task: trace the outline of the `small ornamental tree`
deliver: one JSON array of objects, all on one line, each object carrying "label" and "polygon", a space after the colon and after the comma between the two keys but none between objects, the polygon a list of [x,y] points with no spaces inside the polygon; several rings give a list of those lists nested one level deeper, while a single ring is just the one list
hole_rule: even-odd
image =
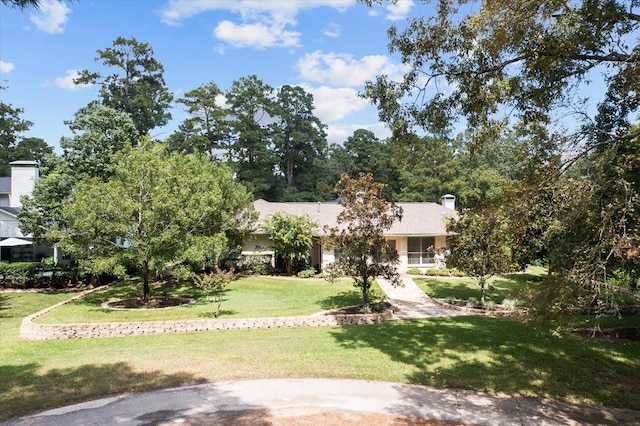
[{"label": "small ornamental tree", "polygon": [[301,258],[308,253],[311,248],[313,243],[312,236],[312,231],[317,227],[317,223],[313,222],[307,215],[296,215],[284,212],[275,212],[266,219],[262,226],[265,231],[270,237],[277,255],[281,256],[285,261],[287,274],[293,274],[293,261]]},{"label": "small ornamental tree", "polygon": [[475,212],[470,210],[461,213],[457,219],[450,219],[447,225],[447,231],[456,233],[450,246],[451,253],[447,259],[447,266],[454,267],[473,277],[479,284],[481,296],[481,304],[485,305],[485,290],[487,280],[494,275],[511,271],[512,267],[511,256],[508,247],[507,235],[504,218],[500,213],[494,210],[486,210],[482,212]]},{"label": "small ornamental tree", "polygon": [[370,288],[372,280],[377,276],[381,276],[392,281],[396,286],[399,282],[399,275],[395,265],[398,260],[398,252],[388,244],[384,237],[384,232],[390,229],[395,221],[402,219],[402,208],[385,200],[383,193],[387,185],[375,182],[372,174],[361,174],[360,179],[352,179],[346,174],[342,174],[340,181],[336,184],[336,192],[341,197],[340,202],[343,208],[342,212],[337,216],[337,227],[324,229],[330,233],[329,241],[340,254],[335,265],[342,270],[344,274],[352,277],[356,287],[360,288],[362,296],[363,311],[368,310]]}]

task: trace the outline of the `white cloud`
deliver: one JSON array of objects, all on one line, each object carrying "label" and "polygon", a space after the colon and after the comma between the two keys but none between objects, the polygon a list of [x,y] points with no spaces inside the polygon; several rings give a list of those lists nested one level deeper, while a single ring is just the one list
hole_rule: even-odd
[{"label": "white cloud", "polygon": [[375,5],[369,8],[368,15],[374,17],[380,16],[384,14],[384,8],[386,11],[386,19],[395,21],[407,18],[410,12],[414,5],[413,0],[398,0],[395,2],[390,2],[384,7]]},{"label": "white cloud", "polygon": [[56,0],[44,0],[40,5],[40,9],[38,13],[31,14],[30,18],[31,22],[35,24],[38,29],[50,33],[62,33],[64,30],[64,25],[68,18],[68,14],[71,13],[71,9],[61,2]]},{"label": "white cloud", "polygon": [[314,112],[323,122],[328,123],[341,120],[350,114],[363,110],[370,105],[368,101],[358,96],[358,92],[354,89],[350,88],[331,88],[326,86],[312,87],[306,84],[300,84],[307,92],[313,95],[315,108]]},{"label": "white cloud", "polygon": [[275,22],[270,25],[264,23],[244,24],[238,25],[229,21],[223,21],[218,24],[213,33],[215,37],[236,47],[254,47],[260,49],[271,47],[299,46],[300,33],[285,30],[285,22]]},{"label": "white cloud", "polygon": [[336,38],[340,36],[341,34],[341,28],[338,24],[334,23],[329,23],[323,30],[323,34],[328,37],[332,38]]},{"label": "white cloud", "polygon": [[9,62],[4,62],[4,61],[0,59],[0,73],[7,73],[11,72],[14,68],[14,64]]},{"label": "white cloud", "polygon": [[56,78],[53,83],[58,87],[67,90],[75,90],[79,88],[87,88],[93,86],[90,84],[81,84],[77,85],[72,81],[78,77],[78,70],[71,69],[66,71],[67,74],[63,77]]},{"label": "white cloud", "polygon": [[165,8],[158,12],[162,21],[169,25],[180,25],[183,20],[208,11],[223,10],[241,15],[239,22],[233,22],[227,19],[217,23],[213,33],[215,37],[236,47],[254,47],[260,49],[264,49],[268,47],[296,47],[300,45],[301,33],[291,30],[298,24],[295,18],[300,11],[321,7],[330,7],[342,11],[354,4],[356,0],[184,0],[169,0]]},{"label": "white cloud", "polygon": [[328,84],[355,87],[362,87],[367,80],[374,80],[377,75],[385,74],[392,78],[402,76],[402,66],[392,63],[388,56],[376,55],[365,56],[357,60],[351,54],[326,53],[317,51],[306,54],[300,58],[296,65],[302,80]]},{"label": "white cloud", "polygon": [[299,11],[322,7],[330,7],[342,11],[355,4],[357,0],[169,0],[165,8],[158,11],[162,21],[169,25],[179,25],[181,21],[207,11],[224,10],[242,14],[243,19],[256,20],[256,16],[284,14],[291,17],[296,16]]},{"label": "white cloud", "polygon": [[392,20],[398,20],[405,19],[409,14],[414,4],[413,0],[399,0],[394,3],[389,3],[386,7],[389,13],[387,16],[387,19]]},{"label": "white cloud", "polygon": [[376,137],[382,140],[391,136],[391,131],[384,123],[376,122],[377,123],[361,124],[330,124],[327,129],[327,139],[329,143],[342,143],[347,140],[348,137],[352,136],[355,131],[359,129],[363,129],[368,130],[374,133]]}]

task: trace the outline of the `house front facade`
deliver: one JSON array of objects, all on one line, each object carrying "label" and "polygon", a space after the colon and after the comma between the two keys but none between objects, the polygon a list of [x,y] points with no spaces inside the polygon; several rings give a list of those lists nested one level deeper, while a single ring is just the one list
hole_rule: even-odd
[{"label": "house front facade", "polygon": [[[399,256],[398,271],[403,273],[412,268],[423,269],[444,267],[444,254],[447,248],[449,234],[446,230],[446,218],[455,218],[458,214],[455,209],[455,197],[447,194],[441,198],[441,203],[425,203],[421,202],[395,203],[403,209],[403,216],[400,221],[396,221],[390,230],[385,233],[385,238],[397,251]],[[262,230],[260,224],[271,214],[280,211],[296,215],[306,215],[317,224],[314,233],[314,243],[309,255],[311,265],[322,272],[328,264],[335,262],[337,254],[323,242],[329,235],[324,230],[325,226],[332,227],[337,225],[336,219],[343,207],[336,202],[313,203],[309,202],[280,203],[257,200],[253,205],[259,215],[256,229],[244,239],[242,253],[244,257],[258,256],[274,258],[274,251],[268,235]]]},{"label": "house front facade", "polygon": [[15,161],[10,163],[11,177],[0,177],[0,261],[6,262],[27,261],[38,261],[53,254],[53,248],[45,246],[34,244],[30,235],[24,235],[20,230],[19,225],[18,214],[21,208],[21,197],[25,195],[31,195],[34,187],[39,177],[39,164],[34,161]]}]

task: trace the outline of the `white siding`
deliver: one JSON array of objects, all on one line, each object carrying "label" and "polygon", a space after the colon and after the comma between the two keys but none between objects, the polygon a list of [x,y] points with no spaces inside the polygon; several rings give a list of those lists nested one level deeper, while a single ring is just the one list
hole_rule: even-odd
[{"label": "white siding", "polygon": [[21,207],[20,197],[24,195],[31,195],[36,182],[39,176],[39,170],[36,162],[19,161],[11,163],[11,186],[10,207]]},{"label": "white siding", "polygon": [[7,213],[0,212],[0,238],[2,239],[11,237],[20,238],[26,237],[20,232],[18,220],[16,218],[6,214]]}]

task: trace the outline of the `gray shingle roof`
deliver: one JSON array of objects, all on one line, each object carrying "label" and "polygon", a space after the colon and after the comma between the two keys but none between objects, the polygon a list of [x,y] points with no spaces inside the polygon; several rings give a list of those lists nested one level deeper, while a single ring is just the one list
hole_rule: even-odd
[{"label": "gray shingle roof", "polygon": [[20,211],[20,208],[18,207],[0,207],[0,210],[5,212],[13,216],[17,216]]},{"label": "gray shingle roof", "polygon": [[[457,217],[458,213],[454,210],[446,208],[436,203],[395,203],[403,209],[403,219],[395,223],[386,235],[408,236],[415,235],[425,236],[446,235],[445,218],[450,217]],[[261,199],[254,202],[254,206],[259,215],[259,224],[268,216],[277,211],[282,211],[298,215],[306,215],[319,224],[316,235],[327,235],[323,230],[324,225],[336,226],[336,218],[342,210],[342,206],[336,203],[315,203],[309,202],[287,203],[272,203]]]}]

